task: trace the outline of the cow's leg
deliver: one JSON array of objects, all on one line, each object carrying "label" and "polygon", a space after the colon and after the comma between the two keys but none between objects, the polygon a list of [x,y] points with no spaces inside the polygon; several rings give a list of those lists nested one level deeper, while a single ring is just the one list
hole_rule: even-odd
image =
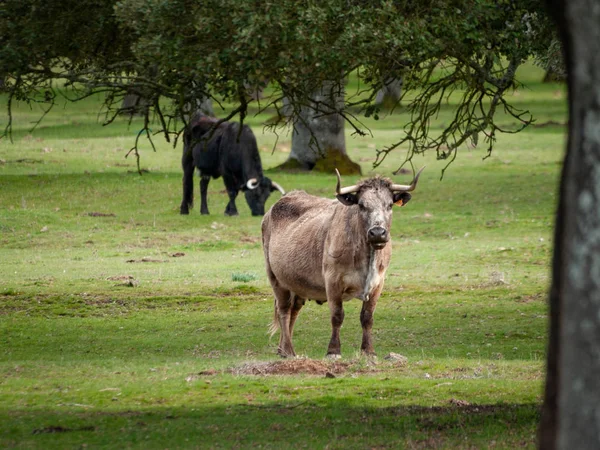
[{"label": "cow's leg", "polygon": [[223,176],[224,181],[229,198],[229,202],[225,210],[225,215],[232,216],[237,216],[238,212],[236,207],[235,200],[239,192],[238,187],[234,179],[227,176]]},{"label": "cow's leg", "polygon": [[236,216],[239,214],[238,213],[235,202],[238,193],[237,189],[235,190],[229,190],[227,191],[229,198],[229,202],[225,210],[225,215],[232,216]]},{"label": "cow's leg", "polygon": [[360,321],[362,326],[363,334],[361,347],[361,351],[365,354],[375,356],[376,354],[373,348],[372,337],[371,333],[373,322],[373,316],[377,303],[379,297],[381,293],[383,286],[379,286],[370,296],[369,301],[363,302],[360,317]]},{"label": "cow's leg", "polygon": [[304,305],[306,300],[297,296],[294,293],[294,300],[290,315],[290,321],[289,325],[290,339],[294,338],[293,337],[293,330],[295,322],[300,311]]},{"label": "cow's leg", "polygon": [[193,159],[189,158],[184,151],[184,155],[182,159],[183,179],[183,197],[182,202],[180,206],[180,214],[186,215],[189,214],[189,210],[193,205],[193,177],[195,168],[193,163]]},{"label": "cow's leg", "polygon": [[291,323],[292,312],[294,308],[294,302],[295,294],[277,285],[272,287],[276,298],[276,311],[279,322],[280,330],[280,337],[278,349],[278,354],[283,357],[297,356],[293,348],[290,323]]},{"label": "cow's leg", "polygon": [[344,314],[343,303],[340,297],[333,299],[328,299],[328,304],[330,308],[331,316],[332,333],[327,353],[327,356],[337,357],[341,356],[340,329],[344,319]]},{"label": "cow's leg", "polygon": [[202,215],[208,215],[209,211],[207,205],[207,193],[208,187],[210,180],[210,176],[206,175],[202,175],[200,183],[201,203],[201,209],[200,211]]}]

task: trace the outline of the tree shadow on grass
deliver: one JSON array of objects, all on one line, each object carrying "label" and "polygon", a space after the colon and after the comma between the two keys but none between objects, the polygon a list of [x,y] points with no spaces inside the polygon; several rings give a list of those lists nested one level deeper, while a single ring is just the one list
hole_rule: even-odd
[{"label": "tree shadow on grass", "polygon": [[186,408],[153,407],[136,410],[120,410],[114,407],[99,411],[78,411],[72,407],[63,411],[21,410],[1,413],[0,418],[3,423],[0,444],[4,448],[73,448],[79,446],[110,448],[381,448],[519,448],[535,447],[537,426],[539,419],[539,404],[513,404],[473,405],[457,402],[444,406],[359,407],[356,400],[326,398],[317,402],[304,402],[300,399],[289,404],[277,403],[253,405],[250,397],[248,405],[234,404],[229,406]]}]

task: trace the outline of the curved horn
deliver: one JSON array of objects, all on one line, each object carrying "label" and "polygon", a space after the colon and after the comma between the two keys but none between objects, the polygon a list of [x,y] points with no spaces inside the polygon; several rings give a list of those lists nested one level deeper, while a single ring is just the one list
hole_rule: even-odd
[{"label": "curved horn", "polygon": [[336,167],[335,171],[337,176],[336,194],[338,195],[342,195],[350,193],[353,193],[358,191],[358,187],[357,185],[353,185],[348,187],[341,188],[341,178],[339,172]]},{"label": "curved horn", "polygon": [[273,181],[271,181],[272,186],[276,189],[283,195],[285,195],[285,190],[277,183]]},{"label": "curved horn", "polygon": [[391,188],[389,188],[393,191],[402,191],[406,192],[413,191],[416,187],[419,177],[422,171],[424,170],[425,166],[423,166],[417,173],[414,178],[410,185],[406,185],[392,184]]},{"label": "curved horn", "polygon": [[252,178],[247,181],[246,186],[248,189],[252,190],[257,188],[259,184],[257,179],[256,178]]}]

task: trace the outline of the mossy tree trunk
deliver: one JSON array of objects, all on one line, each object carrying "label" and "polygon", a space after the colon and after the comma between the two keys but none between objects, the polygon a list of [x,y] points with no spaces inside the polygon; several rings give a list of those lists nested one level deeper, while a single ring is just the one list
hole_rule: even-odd
[{"label": "mossy tree trunk", "polygon": [[559,25],[565,50],[569,90],[569,131],[568,146],[563,168],[555,233],[554,252],[550,298],[550,335],[548,351],[545,398],[540,431],[540,449],[600,449],[600,175],[600,26],[600,0],[551,0],[549,3]]},{"label": "mossy tree trunk", "polygon": [[289,170],[320,171],[333,174],[335,167],[339,170],[341,174],[361,174],[360,165],[352,161],[348,156],[346,152],[344,128],[345,124],[344,118],[338,112],[344,103],[344,90],[341,84],[326,83],[319,92],[313,95],[311,105],[302,107],[298,112],[298,118],[294,123],[291,152],[287,161],[277,168],[281,170]]}]

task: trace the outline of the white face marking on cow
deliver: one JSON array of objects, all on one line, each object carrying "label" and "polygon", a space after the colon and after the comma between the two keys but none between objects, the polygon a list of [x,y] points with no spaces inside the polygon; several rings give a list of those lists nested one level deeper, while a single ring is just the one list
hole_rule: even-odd
[{"label": "white face marking on cow", "polygon": [[382,249],[390,239],[390,231],[392,216],[393,196],[390,190],[385,188],[375,188],[369,187],[359,192],[358,205],[359,213],[365,226],[365,231],[367,234],[367,239],[374,249]]}]

